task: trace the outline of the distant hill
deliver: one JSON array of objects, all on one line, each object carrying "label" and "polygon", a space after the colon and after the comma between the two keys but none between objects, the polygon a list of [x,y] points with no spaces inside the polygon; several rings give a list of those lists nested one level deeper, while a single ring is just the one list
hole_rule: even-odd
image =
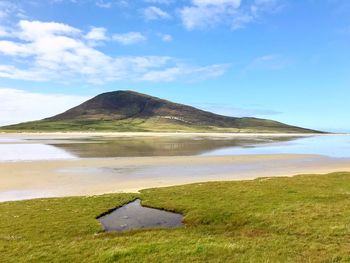
[{"label": "distant hill", "polygon": [[65,112],[52,117],[37,121],[23,123],[2,127],[3,130],[36,131],[172,131],[195,132],[247,132],[270,133],[318,133],[318,131],[297,127],[270,120],[247,117],[245,118],[240,118],[224,116],[205,111],[189,106],[172,102],[155,97],[131,91],[115,91],[101,94]]}]

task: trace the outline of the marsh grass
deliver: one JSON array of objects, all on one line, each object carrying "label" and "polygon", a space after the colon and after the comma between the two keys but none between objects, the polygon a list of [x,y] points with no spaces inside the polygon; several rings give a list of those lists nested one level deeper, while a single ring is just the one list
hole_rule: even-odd
[{"label": "marsh grass", "polygon": [[[263,178],[251,181],[199,183],[181,186],[143,190],[139,195],[131,194],[113,194],[90,197],[79,197],[59,198],[0,203],[0,262],[183,262],[350,262],[350,172],[324,175],[303,175],[290,178]],[[95,218],[103,212],[126,203],[139,196],[145,205],[158,208],[163,208],[184,214],[185,228],[166,230],[146,230],[121,233],[104,233]]]}]

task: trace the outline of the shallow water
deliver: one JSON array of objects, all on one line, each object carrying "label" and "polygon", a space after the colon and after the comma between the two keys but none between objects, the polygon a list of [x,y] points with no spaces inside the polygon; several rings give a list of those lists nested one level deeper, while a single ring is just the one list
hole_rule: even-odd
[{"label": "shallow water", "polygon": [[141,202],[140,199],[136,199],[136,200],[125,205],[109,213],[98,218],[103,226],[105,231],[125,231],[135,229],[164,228],[175,228],[184,226],[182,225],[183,216],[180,214],[141,206]]},{"label": "shallow water", "polygon": [[191,138],[165,137],[110,138],[95,137],[89,138],[66,138],[64,139],[56,138],[51,134],[51,138],[37,139],[30,138],[18,140],[17,138],[5,137],[0,137],[0,161],[22,161],[45,160],[53,160],[83,158],[135,157],[154,156],[193,156],[200,155],[209,156],[228,155],[263,154],[312,154],[323,155],[333,157],[350,157],[350,136],[346,135],[336,135],[301,137],[272,137],[266,136],[248,137],[214,138],[197,137]]},{"label": "shallow water", "polygon": [[24,161],[47,160],[56,160],[73,159],[77,158],[77,156],[57,147],[50,145],[35,143],[26,144],[22,142],[16,143],[0,143],[0,161],[4,162],[9,161]]},{"label": "shallow water", "polygon": [[166,180],[170,178],[176,178],[177,180],[181,180],[201,178],[204,180],[217,176],[230,174],[233,178],[236,174],[241,176],[244,175],[248,177],[258,173],[255,171],[263,171],[267,170],[271,173],[283,172],[287,167],[307,167],[307,164],[313,164],[322,162],[326,163],[333,159],[321,156],[308,155],[301,158],[289,158],[278,160],[269,160],[250,162],[242,162],[212,163],[205,163],[175,164],[165,163],[167,164],[147,165],[136,165],[125,166],[115,165],[100,167],[77,167],[59,170],[57,171],[63,174],[74,174],[85,175],[85,178],[98,176],[103,180],[114,180],[117,178],[122,181],[126,178],[131,181],[143,180],[145,181],[152,178],[159,178],[158,181]]},{"label": "shallow water", "polygon": [[52,145],[78,157],[83,158],[96,158],[119,157],[133,157],[156,156],[190,156],[206,154],[217,150],[229,148],[235,148],[255,146],[277,142],[294,140],[295,137],[272,138],[268,137],[236,138],[203,138],[199,137],[191,138],[178,138],[174,137],[164,138],[157,137],[139,138],[96,138],[86,141],[86,143],[57,143]]},{"label": "shallow water", "polygon": [[346,158],[350,157],[350,135],[327,135],[325,136],[317,136],[298,138],[283,142],[279,141],[274,141],[268,144],[264,144],[254,145],[247,147],[227,147],[207,152],[203,154],[208,156],[227,155],[234,155],[257,154],[311,154],[322,155],[331,157]]},{"label": "shallow water", "polygon": [[297,137],[255,137],[239,138],[194,138],[190,139],[168,138],[144,138],[122,139],[94,140],[87,143],[79,143],[57,144],[52,145],[73,155],[80,158],[113,157],[131,157],[154,156],[187,156],[202,155],[206,156],[229,155],[262,154],[310,154],[323,155],[333,157],[350,157],[350,136],[346,135],[329,135],[325,136]]}]

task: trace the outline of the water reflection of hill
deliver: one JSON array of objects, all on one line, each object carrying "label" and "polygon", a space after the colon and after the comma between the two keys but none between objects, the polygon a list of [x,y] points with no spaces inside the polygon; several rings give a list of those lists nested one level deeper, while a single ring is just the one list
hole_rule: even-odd
[{"label": "water reflection of hill", "polygon": [[182,138],[124,138],[96,139],[80,143],[67,143],[51,144],[54,146],[62,149],[78,157],[85,158],[118,157],[160,156],[186,156],[203,154],[210,151],[227,148],[228,147],[253,147],[259,145],[290,141],[296,139],[296,137],[281,137],[267,138],[252,138],[218,139],[198,138],[194,139]]}]

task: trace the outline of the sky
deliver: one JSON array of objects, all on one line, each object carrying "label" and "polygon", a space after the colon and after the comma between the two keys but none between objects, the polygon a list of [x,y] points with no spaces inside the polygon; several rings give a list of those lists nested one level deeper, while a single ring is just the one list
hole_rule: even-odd
[{"label": "sky", "polygon": [[278,120],[290,124],[321,130],[349,132],[350,64],[350,0],[340,0],[142,0],[134,1],[128,0],[0,0],[0,126],[52,116],[103,92],[118,90],[133,90],[218,113],[237,117],[248,116]]}]

